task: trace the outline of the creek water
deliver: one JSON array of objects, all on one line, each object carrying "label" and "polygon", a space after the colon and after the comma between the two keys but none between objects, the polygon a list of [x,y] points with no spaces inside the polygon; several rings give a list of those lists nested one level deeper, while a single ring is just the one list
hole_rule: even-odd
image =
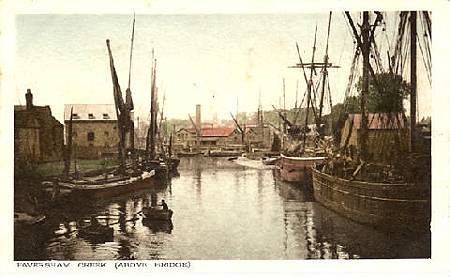
[{"label": "creek water", "polygon": [[[103,199],[81,199],[48,212],[46,224],[27,229],[15,228],[15,260],[106,260],[129,259],[346,259],[371,258],[429,258],[431,245],[430,234],[415,235],[386,233],[354,222],[331,211],[315,201],[312,192],[300,184],[290,184],[279,181],[275,170],[270,168],[249,168],[223,158],[182,158],[179,168],[180,175],[166,185],[156,185],[134,193]],[[112,238],[107,241],[96,241],[79,235],[77,230],[92,216],[96,216],[100,224],[110,226],[114,229]],[[174,212],[171,222],[144,223],[139,212],[145,207],[160,202],[163,198]]]}]

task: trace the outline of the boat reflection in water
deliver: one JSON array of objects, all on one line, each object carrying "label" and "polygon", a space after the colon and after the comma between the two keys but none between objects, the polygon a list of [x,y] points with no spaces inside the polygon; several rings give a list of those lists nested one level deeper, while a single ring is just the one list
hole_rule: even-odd
[{"label": "boat reflection in water", "polygon": [[164,232],[169,234],[171,233],[173,228],[173,224],[171,220],[153,220],[143,219],[143,225],[147,227],[153,232],[155,233],[160,232]]},{"label": "boat reflection in water", "polygon": [[[167,185],[130,194],[90,202],[81,200],[78,205],[61,208],[47,213],[45,225],[20,235],[17,229],[15,260],[105,260],[128,259],[310,259],[397,258],[430,257],[430,236],[411,237],[407,234],[400,236],[381,232],[354,222],[327,209],[315,202],[310,191],[302,191],[298,185],[278,181],[274,171],[244,167],[224,158],[184,157],[179,166],[180,176]],[[113,228],[112,241],[95,242],[77,234],[81,224],[87,224],[92,215],[98,219],[99,224]],[[174,212],[170,222],[143,221],[142,211],[146,208],[158,205],[163,198]],[[28,236],[36,239],[32,250],[28,249]]]}]

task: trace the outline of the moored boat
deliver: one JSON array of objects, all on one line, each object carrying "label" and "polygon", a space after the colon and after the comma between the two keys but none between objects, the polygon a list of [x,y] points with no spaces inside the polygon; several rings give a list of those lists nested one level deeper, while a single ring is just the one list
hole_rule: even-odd
[{"label": "moored boat", "polygon": [[234,157],[239,156],[243,154],[243,151],[224,150],[223,150],[211,150],[205,154],[205,156],[214,157]]},{"label": "moored boat", "polygon": [[179,151],[178,153],[177,151],[177,156],[182,157],[190,157],[197,156],[203,154],[200,152],[195,152],[183,151]]},{"label": "moored boat", "polygon": [[63,181],[57,183],[60,188],[71,190],[71,195],[76,195],[91,196],[91,197],[108,195],[111,196],[133,191],[149,187],[152,183],[152,178],[155,174],[154,170],[149,172],[145,171],[137,176],[124,176],[126,175],[110,176],[107,175],[96,178],[87,178],[79,180]]},{"label": "moored boat", "polygon": [[286,156],[281,153],[281,157],[278,163],[280,170],[280,176],[283,181],[290,182],[298,182],[306,184],[310,184],[312,179],[311,178],[311,173],[312,167],[316,164],[322,164],[327,158],[323,156],[315,157],[302,157]]},{"label": "moored boat", "polygon": [[262,159],[262,163],[265,165],[274,165],[279,161],[281,157],[263,157]]},{"label": "moored boat", "polygon": [[14,222],[15,226],[16,224],[20,225],[29,226],[41,223],[46,219],[46,216],[44,215],[32,215],[25,213],[17,212],[15,213],[14,214]]},{"label": "moored boat", "polygon": [[272,169],[276,166],[272,165],[266,165],[261,162],[261,160],[256,160],[250,159],[244,156],[240,157],[237,157],[239,158],[233,160],[233,162],[239,165],[250,168],[264,170]]},{"label": "moored boat", "polygon": [[[416,53],[410,54],[412,68],[410,72],[411,83],[407,90],[415,92],[410,97],[410,126],[409,131],[402,122],[403,106],[387,111],[377,111],[377,117],[371,115],[363,104],[366,102],[371,78],[375,80],[375,76],[369,75],[370,63],[370,53],[373,41],[369,34],[370,26],[378,26],[377,22],[383,19],[382,15],[378,13],[374,24],[369,23],[369,12],[363,12],[361,28],[361,34],[358,33],[349,12],[345,12],[355,37],[360,36],[365,39],[358,40],[358,51],[362,51],[363,59],[363,70],[361,92],[361,120],[355,122],[354,118],[350,121],[352,126],[343,137],[340,149],[343,156],[338,154],[328,162],[326,166],[314,168],[312,172],[314,193],[315,199],[323,205],[346,217],[358,222],[370,225],[376,228],[390,231],[429,232],[431,215],[431,154],[417,152],[417,145],[415,132],[416,110]],[[416,12],[401,12],[400,16],[404,22],[410,22],[411,37],[415,37]],[[382,97],[384,90],[397,91],[402,89],[400,85],[392,86],[387,86],[376,87]],[[401,75],[394,75],[399,72],[390,72],[384,77],[398,80],[402,80]],[[396,99],[392,97],[384,99],[385,103],[397,102],[401,104],[403,99]],[[358,138],[354,142],[353,148],[348,147],[351,135]],[[411,39],[411,49],[415,49],[416,39]],[[406,24],[398,27],[402,34],[405,30]],[[374,149],[382,149],[381,153],[369,152]],[[352,154],[353,150],[358,150],[357,155]],[[408,139],[406,150],[403,146]],[[391,59],[397,61],[397,56]],[[405,46],[396,45],[401,48]],[[351,82],[348,87],[352,87]]]},{"label": "moored boat", "polygon": [[345,179],[334,176],[313,168],[312,171],[314,194],[315,200],[338,213],[358,222],[367,224],[384,229],[405,229],[417,230],[418,227],[425,228],[429,227],[430,212],[431,208],[430,201],[430,187],[424,184],[400,183],[380,183]]}]

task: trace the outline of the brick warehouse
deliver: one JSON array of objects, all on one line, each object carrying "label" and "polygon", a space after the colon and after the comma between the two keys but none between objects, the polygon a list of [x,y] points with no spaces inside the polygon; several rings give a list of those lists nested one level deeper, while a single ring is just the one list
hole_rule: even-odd
[{"label": "brick warehouse", "polygon": [[89,159],[97,159],[106,156],[116,155],[119,141],[119,138],[117,126],[117,117],[114,105],[112,104],[66,104],[64,107],[64,119],[67,137],[68,133],[67,129],[70,118],[70,111],[73,106],[72,134],[73,140],[73,154],[76,158]]}]

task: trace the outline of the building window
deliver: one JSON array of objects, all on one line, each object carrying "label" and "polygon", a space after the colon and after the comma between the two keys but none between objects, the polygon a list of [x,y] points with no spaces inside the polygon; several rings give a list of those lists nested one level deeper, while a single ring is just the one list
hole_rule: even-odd
[{"label": "building window", "polygon": [[72,118],[74,119],[78,119],[79,117],[80,116],[76,113],[72,113]]},{"label": "building window", "polygon": [[95,136],[94,137],[94,132],[88,132],[87,135],[87,140],[89,141],[93,141]]},{"label": "building window", "polygon": [[91,113],[89,113],[88,116],[89,119],[94,119],[94,115]]},{"label": "building window", "polygon": [[107,113],[103,113],[103,119],[109,119],[109,115]]},{"label": "building window", "polygon": [[105,131],[104,134],[106,137],[109,136],[109,132],[107,131]]}]

